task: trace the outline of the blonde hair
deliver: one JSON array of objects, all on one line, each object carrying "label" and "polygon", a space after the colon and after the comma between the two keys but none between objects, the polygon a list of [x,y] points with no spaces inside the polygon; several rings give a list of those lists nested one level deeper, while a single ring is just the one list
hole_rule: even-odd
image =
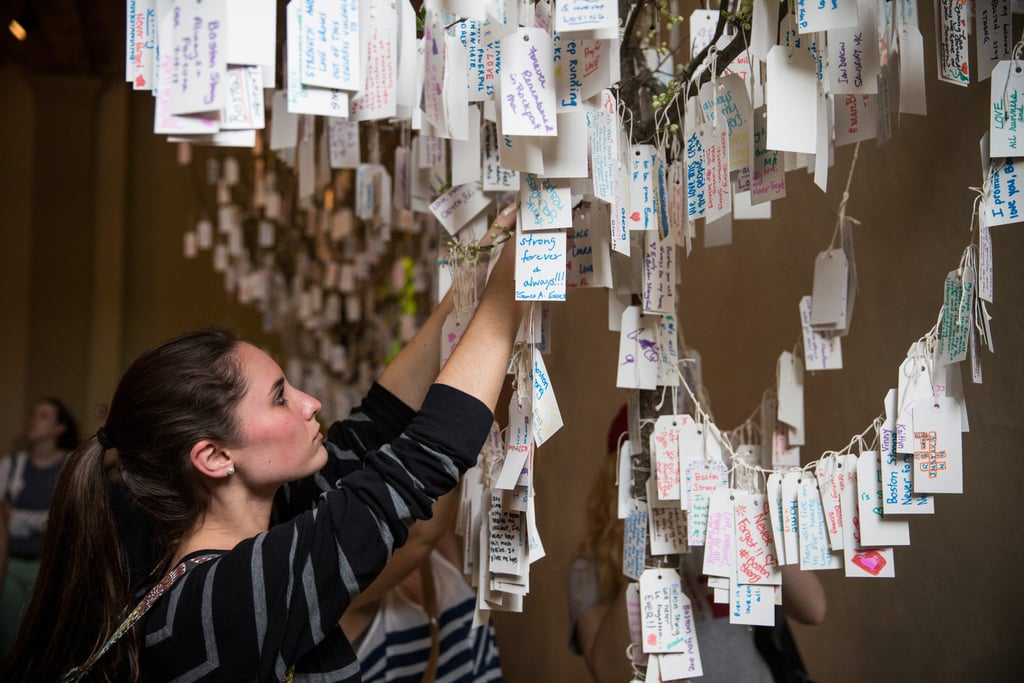
[{"label": "blonde hair", "polygon": [[598,601],[603,604],[612,602],[626,581],[622,573],[622,551],[624,528],[622,520],[618,519],[618,493],[616,483],[618,464],[618,453],[613,451],[607,454],[590,491],[587,506],[587,520],[581,554],[592,559],[597,570],[598,582]]}]

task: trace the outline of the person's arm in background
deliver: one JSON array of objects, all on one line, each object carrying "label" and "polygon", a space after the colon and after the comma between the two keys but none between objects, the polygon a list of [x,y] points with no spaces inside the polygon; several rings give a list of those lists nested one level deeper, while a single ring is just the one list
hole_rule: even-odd
[{"label": "person's arm in background", "polygon": [[411,527],[407,543],[395,551],[384,569],[370,585],[354,599],[343,615],[339,623],[350,643],[365,631],[377,610],[380,601],[386,593],[399,585],[411,574],[416,571],[432,551],[437,543],[453,526],[461,489],[457,488],[438,499],[433,508],[432,519],[418,521]]},{"label": "person's arm in background", "polygon": [[9,530],[8,526],[9,520],[9,512],[7,503],[0,503],[0,589],[1,591],[5,579],[8,559],[9,541]]},{"label": "person's arm in background", "polygon": [[612,603],[598,603],[582,612],[576,623],[576,634],[582,655],[593,678],[600,683],[617,683],[630,680],[633,676],[632,666],[626,655],[626,648],[631,641],[628,624],[625,598],[627,583],[623,583]]},{"label": "person's arm in background", "polygon": [[801,571],[798,565],[783,565],[781,569],[782,573],[783,599],[783,612],[789,617],[802,624],[813,625],[821,624],[824,620],[826,614],[827,604],[824,588],[815,573],[810,571]]}]

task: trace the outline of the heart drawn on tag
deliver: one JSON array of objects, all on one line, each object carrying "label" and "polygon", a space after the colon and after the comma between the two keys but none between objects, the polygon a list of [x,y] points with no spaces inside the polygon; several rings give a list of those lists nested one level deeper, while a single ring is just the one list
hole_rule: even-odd
[{"label": "heart drawn on tag", "polygon": [[639,211],[634,211],[629,217],[631,221],[636,222],[640,222],[641,218],[641,215]]},{"label": "heart drawn on tag", "polygon": [[863,553],[859,553],[853,556],[852,562],[865,571],[876,577],[883,570],[887,563],[885,557],[877,551],[873,550]]}]

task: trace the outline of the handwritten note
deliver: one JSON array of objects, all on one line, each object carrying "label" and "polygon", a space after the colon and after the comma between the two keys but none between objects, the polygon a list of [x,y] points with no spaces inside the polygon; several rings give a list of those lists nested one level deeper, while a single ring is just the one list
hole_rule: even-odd
[{"label": "handwritten note", "polygon": [[758,625],[769,626],[774,625],[775,611],[775,605],[774,601],[775,587],[771,585],[751,585],[732,582],[732,599],[730,603],[730,624]]},{"label": "handwritten note", "polygon": [[1011,32],[1011,0],[979,0],[975,5],[975,23],[977,55],[977,76],[979,81],[988,78],[999,61],[1010,59],[1013,42]]},{"label": "handwritten note", "polygon": [[620,388],[633,388],[652,389],[656,388],[660,358],[660,352],[658,348],[658,316],[642,316],[640,306],[628,306],[622,311],[621,320],[617,378],[616,386]]},{"label": "handwritten note", "polygon": [[801,571],[814,570],[836,569],[842,566],[841,558],[830,551],[827,528],[820,495],[816,481],[811,478],[800,479],[798,492],[800,564]]},{"label": "handwritten note", "polygon": [[676,269],[675,259],[676,249],[671,239],[665,240],[660,239],[655,231],[647,231],[645,235],[645,244],[643,268],[642,299],[644,312],[664,315],[673,313],[676,308],[676,293],[675,289]]},{"label": "handwritten note", "polygon": [[781,484],[781,504],[784,552],[779,555],[784,555],[787,564],[798,564],[800,560],[799,545],[799,494],[801,474],[798,470],[784,473]]},{"label": "handwritten note", "polygon": [[594,189],[594,196],[607,203],[614,201],[618,157],[619,137],[616,103],[611,91],[606,90],[601,93],[600,107],[588,113],[588,124],[590,128],[590,141],[592,161],[592,174]]},{"label": "handwritten note", "polygon": [[[306,86],[302,80],[302,57],[303,49],[302,38],[304,13],[300,2],[291,2],[286,7],[286,21],[287,109],[290,113],[319,115],[333,117],[347,117],[349,112],[349,94],[337,89]],[[275,109],[273,114],[278,115],[280,110]]]},{"label": "handwritten note", "polygon": [[430,205],[430,210],[450,235],[454,235],[475,216],[485,209],[491,201],[483,194],[475,183],[468,183],[450,189],[433,201]]},{"label": "handwritten note", "polygon": [[644,569],[648,536],[648,512],[646,507],[635,506],[626,517],[623,542],[623,574],[635,580],[639,579]]},{"label": "handwritten note", "polygon": [[650,435],[650,448],[655,477],[658,500],[680,500],[680,494],[679,423],[677,416],[659,416]]},{"label": "handwritten note", "polygon": [[335,117],[327,118],[330,161],[331,168],[345,168],[356,169],[360,164],[359,124]]},{"label": "handwritten note", "polygon": [[732,207],[731,185],[729,179],[729,141],[728,126],[721,124],[716,128],[711,126],[705,130],[710,134],[705,139],[704,151],[705,155],[705,182],[707,201],[707,210],[706,219],[709,224],[731,213]]},{"label": "handwritten note", "polygon": [[841,502],[841,492],[847,483],[848,473],[841,460],[831,456],[825,456],[820,459],[814,473],[818,483],[824,515],[825,526],[828,534],[830,547],[834,550],[843,550],[843,536]]},{"label": "handwritten note", "polygon": [[657,149],[652,145],[634,145],[628,155],[629,163],[628,208],[625,213],[629,231],[650,230],[657,230],[656,195],[655,175],[657,164]]},{"label": "handwritten note", "polygon": [[395,4],[392,0],[363,0],[358,6],[366,20],[360,22],[359,34],[361,54],[365,65],[361,90],[351,101],[351,117],[358,121],[394,118],[397,114],[397,99],[396,86],[398,63],[397,34],[398,28],[398,16]]},{"label": "handwritten note", "polygon": [[764,107],[760,107],[753,111],[753,141],[754,145],[751,188],[751,204],[755,205],[786,197],[785,169],[780,151],[767,149],[767,117]]},{"label": "handwritten note", "polygon": [[688,543],[693,546],[704,545],[707,533],[708,513],[711,497],[715,491],[726,487],[728,474],[725,463],[720,460],[708,460],[701,459],[687,461],[685,472],[685,492],[688,517]]},{"label": "handwritten note", "polygon": [[512,191],[520,188],[520,177],[518,172],[502,167],[500,160],[499,140],[496,123],[491,122],[484,122],[482,132],[483,160],[482,173],[483,191]]},{"label": "handwritten note", "polygon": [[881,463],[878,451],[865,451],[859,456],[857,468],[857,501],[860,539],[858,544],[863,547],[904,546],[910,544],[909,521],[885,516],[883,505],[883,485]]},{"label": "handwritten note", "polygon": [[711,141],[711,130],[709,126],[702,125],[687,135],[685,151],[687,194],[687,216],[690,221],[705,217],[707,210],[706,170],[705,157],[705,140]]},{"label": "handwritten note", "polygon": [[733,492],[724,488],[717,488],[711,492],[707,516],[703,573],[709,576],[718,576],[733,579],[735,575],[734,565],[735,559],[735,531],[733,505]]},{"label": "handwritten note", "polygon": [[301,11],[301,32],[300,77],[303,84],[326,88],[354,91],[361,89],[364,85],[360,44],[360,31],[367,28],[360,25],[360,9],[358,0],[305,0],[300,3],[294,3]]},{"label": "handwritten note", "polygon": [[684,553],[689,551],[687,540],[687,517],[685,511],[678,508],[666,507],[655,507],[650,510],[650,551],[652,555],[664,555]]},{"label": "handwritten note", "polygon": [[692,648],[686,642],[688,638],[694,638],[694,630],[692,608],[690,601],[683,591],[679,574],[673,569],[646,569],[640,577],[640,588],[642,621],[641,625],[643,645],[642,649],[646,652],[668,653],[686,651]]},{"label": "handwritten note", "polygon": [[765,584],[780,585],[782,580],[776,553],[768,501],[762,494],[753,494],[745,492],[733,492],[733,507],[735,527],[736,577],[741,584]]},{"label": "handwritten note", "polygon": [[161,44],[161,59],[165,51],[170,58],[170,69],[166,80],[161,73],[160,89],[167,89],[170,95],[170,112],[176,115],[218,111],[223,107],[226,88],[226,64],[224,56],[225,30],[225,3],[221,0],[203,2],[199,0],[176,0],[170,9],[171,28],[169,44]]},{"label": "handwritten note", "polygon": [[861,475],[858,468],[858,457],[852,454],[837,457],[847,474],[847,480],[840,493],[841,498],[845,576],[861,578],[890,578],[895,576],[894,553],[891,547],[867,549],[862,544],[863,521],[857,498],[858,480]]},{"label": "handwritten note", "polygon": [[913,438],[914,471],[913,484],[915,493],[963,493],[962,435],[961,408],[956,398],[945,396],[927,401],[919,401],[914,407]]},{"label": "handwritten note", "polygon": [[508,412],[509,418],[506,438],[504,463],[498,478],[495,483],[495,488],[503,490],[513,490],[522,472],[533,452],[533,424],[531,400],[533,396],[520,397],[517,393],[513,393],[509,406]]},{"label": "handwritten note", "polygon": [[[156,92],[156,100],[154,110],[154,132],[158,134],[213,134],[219,131],[219,123],[217,117],[206,118],[198,116],[176,116],[171,111],[171,97],[172,87],[160,87]],[[160,61],[157,67],[160,82],[169,83],[172,77],[173,69],[172,54],[169,50],[160,53]],[[169,13],[164,20],[169,31],[172,17]]]},{"label": "handwritten note", "polygon": [[616,28],[618,21],[618,3],[611,0],[558,0],[556,4],[555,23],[555,30],[560,32],[581,31]]},{"label": "handwritten note", "polygon": [[128,0],[127,5],[126,81],[131,82],[135,90],[153,90],[158,28],[155,0]]},{"label": "handwritten note", "polygon": [[547,178],[541,178],[533,174],[525,174],[522,179],[521,190],[521,205],[522,229],[526,231],[546,229],[572,227],[571,193],[568,185],[561,185]]},{"label": "handwritten note", "polygon": [[[886,417],[880,432],[881,465],[883,489],[883,514],[934,514],[934,496],[915,494],[913,490],[913,453],[898,453],[897,414],[897,390],[893,389],[887,393],[884,401]],[[908,444],[901,447],[909,452],[909,437],[902,437]]]},{"label": "handwritten note", "polygon": [[962,275],[956,271],[952,271],[947,275],[944,285],[944,301],[940,323],[940,338],[938,344],[938,356],[941,363],[946,365],[966,360],[969,338],[973,325],[973,315],[975,296],[975,279],[973,269],[967,268]]},{"label": "handwritten note", "polygon": [[488,550],[488,566],[492,573],[520,576],[525,572],[528,565],[525,561],[526,545],[525,528],[522,512],[504,510],[502,504],[502,493],[498,491],[491,491],[490,502]]},{"label": "handwritten note", "polygon": [[225,130],[260,129],[265,128],[265,116],[261,66],[229,66],[226,71],[226,81],[227,85],[225,105],[220,116],[220,127]]},{"label": "handwritten note", "polygon": [[538,448],[563,426],[563,421],[547,369],[543,360],[543,356],[539,346],[534,346],[532,371],[533,389],[533,437]]},{"label": "handwritten note", "polygon": [[821,31],[831,31],[832,29],[845,28],[856,26],[858,17],[857,0],[797,0],[797,24],[799,33],[813,33]]},{"label": "handwritten note", "polygon": [[729,169],[733,171],[749,167],[752,161],[753,147],[753,128],[751,104],[747,91],[747,87],[739,75],[729,74],[719,80],[709,82],[700,89],[701,105],[706,120],[719,126],[726,124],[729,137]]},{"label": "handwritten note", "polygon": [[803,336],[804,354],[807,371],[842,369],[841,337],[817,331],[811,325],[811,296],[804,296],[799,304]]},{"label": "handwritten note", "polygon": [[1024,108],[1024,69],[1011,61],[1002,61],[997,64],[992,72],[990,99],[989,153],[991,157],[1017,157],[1024,156]]},{"label": "handwritten note", "polygon": [[521,232],[516,235],[516,260],[515,275],[517,300],[565,300],[566,282],[565,272],[566,266],[566,236],[564,232]]},{"label": "handwritten note", "polygon": [[557,134],[556,105],[556,84],[553,79],[552,37],[542,29],[523,28],[501,40],[502,67],[500,72],[501,112],[502,135],[513,135],[553,136]]},{"label": "handwritten note", "polygon": [[879,95],[862,95],[848,94],[834,97],[834,119],[835,143],[837,147],[852,143],[875,138],[877,133],[878,111],[877,100]]},{"label": "handwritten note", "polygon": [[969,11],[966,0],[936,0],[936,16],[938,48],[938,76],[940,80],[965,87],[970,83],[968,32],[967,20]]},{"label": "handwritten note", "polygon": [[991,181],[987,186],[988,191],[983,204],[983,209],[986,215],[988,225],[993,226],[1019,222],[1024,220],[1021,205],[1017,196],[1024,188],[1024,178],[1021,174],[1024,164],[1018,159],[1008,158],[1004,159],[992,159],[990,177]]}]

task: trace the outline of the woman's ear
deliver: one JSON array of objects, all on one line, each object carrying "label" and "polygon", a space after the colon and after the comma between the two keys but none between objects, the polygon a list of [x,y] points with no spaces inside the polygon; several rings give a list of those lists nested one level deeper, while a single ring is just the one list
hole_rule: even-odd
[{"label": "woman's ear", "polygon": [[228,477],[231,473],[229,469],[233,471],[233,466],[231,457],[221,446],[210,440],[205,439],[195,443],[190,452],[190,460],[192,464],[201,474],[217,479]]}]

